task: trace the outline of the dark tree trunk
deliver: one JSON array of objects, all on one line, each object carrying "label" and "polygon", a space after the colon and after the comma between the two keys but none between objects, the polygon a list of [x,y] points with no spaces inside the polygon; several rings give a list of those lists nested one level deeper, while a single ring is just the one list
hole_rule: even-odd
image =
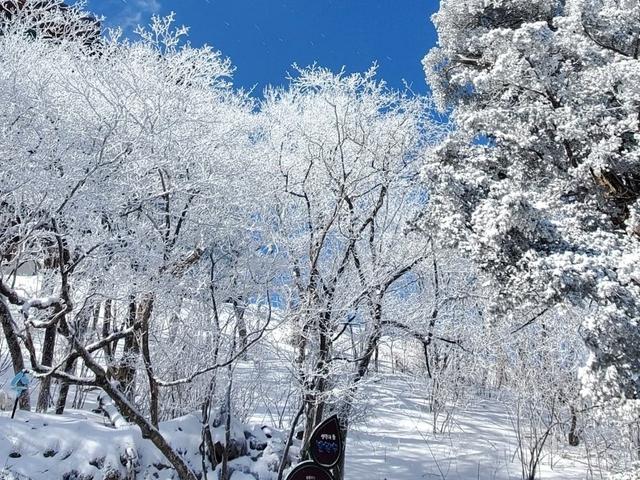
[{"label": "dark tree trunk", "polygon": [[[65,408],[69,390],[69,383],[66,381],[61,381],[60,386],[58,397],[56,403],[55,413],[59,415],[63,414]],[[76,357],[66,360],[64,367],[64,373],[69,374],[73,374],[75,370]]]},{"label": "dark tree trunk", "polygon": [[[12,319],[10,310],[4,298],[0,297],[0,319],[3,331],[9,350],[12,362],[13,369],[15,374],[21,371],[25,368],[22,352],[18,338],[14,328],[14,324]],[[19,404],[21,409],[26,410],[30,410],[30,397],[28,391],[25,391],[21,397]]]},{"label": "dark tree trunk", "polygon": [[[60,381],[60,388],[56,404],[55,414],[63,414],[65,409],[70,385],[68,381]],[[89,320],[89,315],[85,312],[81,312],[80,321],[76,329],[76,334],[81,338],[85,335]],[[64,372],[68,374],[73,374],[75,371],[77,356],[73,356],[67,360],[64,365]],[[100,303],[94,306],[92,316],[94,328],[99,318],[100,310]]]},{"label": "dark tree trunk", "polygon": [[153,308],[153,297],[149,296],[142,301],[138,315],[142,323],[142,334],[141,338],[142,348],[142,355],[149,384],[150,394],[150,412],[151,422],[154,427],[158,428],[159,406],[159,395],[158,386],[154,375],[149,346],[149,339],[150,319]]},{"label": "dark tree trunk", "polygon": [[202,407],[202,421],[201,442],[200,449],[203,475],[206,477],[207,467],[207,460],[214,470],[218,463],[215,453],[215,448],[212,437],[211,432],[210,417],[211,419],[211,402],[215,394],[217,377],[215,370],[209,384],[208,392]]},{"label": "dark tree trunk", "polygon": [[[236,319],[238,331],[238,335],[240,342],[240,349],[242,350],[246,349],[247,343],[247,330],[245,318],[245,311],[246,309],[242,298],[238,299],[239,300],[234,299],[233,304],[234,312]],[[242,356],[243,359],[246,359],[246,351]]]},{"label": "dark tree trunk", "polygon": [[570,406],[571,419],[570,428],[568,435],[568,439],[569,445],[574,446],[578,446],[580,443],[580,439],[577,433],[577,413],[574,407]]},{"label": "dark tree trunk", "polygon": [[231,442],[231,418],[232,414],[231,409],[231,399],[232,377],[231,369],[229,366],[229,379],[226,392],[225,403],[225,442],[222,461],[220,480],[229,480],[229,470],[228,466],[229,458],[229,450]]},{"label": "dark tree trunk", "polygon": [[[40,364],[46,367],[51,367],[53,363],[57,333],[57,326],[55,323],[46,328],[45,331],[44,343],[42,349],[42,354]],[[36,411],[40,413],[46,413],[50,403],[50,396],[51,376],[44,376],[40,382],[40,389],[36,407]],[[53,315],[59,315],[61,310],[57,307],[54,311]]]},{"label": "dark tree trunk", "polygon": [[[115,373],[116,379],[119,383],[122,392],[124,392],[127,398],[132,402],[135,392],[136,365],[140,352],[140,346],[136,335],[133,331],[125,340],[120,364]],[[127,328],[133,326],[137,321],[137,311],[135,299],[131,299],[129,303],[128,315],[126,325]]]},{"label": "dark tree trunk", "polygon": [[327,378],[329,371],[329,360],[332,347],[332,341],[329,326],[331,312],[327,311],[322,314],[319,321],[319,330],[318,328],[319,339],[318,360],[315,365],[314,372],[315,378],[312,379],[309,385],[310,393],[306,395],[305,430],[303,440],[302,454],[307,455],[308,444],[311,434],[317,425],[321,423],[324,415],[325,403],[322,399],[322,395],[327,389]]},{"label": "dark tree trunk", "polygon": [[[102,325],[102,329],[101,333],[103,339],[109,336],[112,330],[112,300],[109,299],[105,301],[104,308],[104,317]],[[109,367],[113,359],[113,349],[111,344],[107,343],[104,348],[104,350],[107,361]]]}]

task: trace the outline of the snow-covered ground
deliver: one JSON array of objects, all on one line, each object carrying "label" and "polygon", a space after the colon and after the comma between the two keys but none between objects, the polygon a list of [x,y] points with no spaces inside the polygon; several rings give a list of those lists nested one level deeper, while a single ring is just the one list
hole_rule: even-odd
[{"label": "snow-covered ground", "polygon": [[[453,418],[449,432],[432,434],[432,416],[427,407],[426,398],[409,378],[398,374],[388,374],[366,386],[369,412],[367,419],[355,424],[348,440],[346,454],[346,480],[402,480],[435,479],[468,480],[475,479],[498,480],[522,479],[516,448],[516,436],[506,409],[498,400],[478,400],[457,412]],[[173,478],[159,452],[134,427],[115,429],[101,416],[89,412],[69,410],[64,416],[46,415],[18,411],[15,420],[10,420],[10,411],[0,412],[0,467],[35,480],[62,479],[67,472],[76,471],[80,478],[107,479],[109,472],[127,473],[127,462],[131,460],[138,465],[138,478]],[[588,478],[586,464],[578,460],[584,453],[581,447],[567,447],[569,451],[546,453],[538,479],[544,480],[579,480]],[[163,424],[162,429],[176,448],[186,453],[191,462],[198,465],[199,421],[194,414]],[[271,479],[265,465],[278,461],[276,455],[268,449],[260,462],[246,463],[244,470],[251,471],[262,479]],[[253,429],[255,435],[261,436],[259,426],[265,422],[259,422]]]},{"label": "snow-covered ground", "polygon": [[[177,479],[165,457],[147,440],[143,439],[137,427],[129,426],[114,428],[101,416],[90,412],[70,410],[61,416],[18,411],[14,420],[10,419],[10,412],[0,412],[0,479],[64,480],[109,480],[130,478]],[[201,461],[199,452],[201,423],[197,415],[188,415],[161,424],[160,429],[173,446],[195,468],[199,468]],[[270,479],[268,464],[277,462],[278,458],[268,447],[257,450],[249,448],[249,454],[230,463],[231,468],[238,471],[233,480],[263,478]],[[265,444],[267,439],[258,427],[245,434],[241,424],[232,427],[232,438],[244,439],[250,434],[256,442]],[[213,443],[224,440],[224,427],[212,428]],[[250,473],[256,476],[243,477],[243,473]],[[260,461],[253,461],[258,455]]]},{"label": "snow-covered ground", "polygon": [[[388,375],[380,382],[368,386],[368,396],[371,410],[369,419],[354,428],[347,443],[346,458],[346,480],[366,479],[371,480],[407,480],[430,479],[469,480],[475,479],[500,480],[521,479],[520,463],[516,451],[516,435],[504,406],[498,401],[481,400],[457,413],[454,417],[451,432],[432,434],[432,417],[426,405],[426,395],[419,396],[409,379],[394,375]],[[548,480],[581,480],[587,478],[586,467],[575,460],[571,461],[557,453],[547,454],[538,478]],[[584,452],[577,446],[574,451],[566,454],[576,459]]]},{"label": "snow-covered ground", "polygon": [[[425,399],[415,394],[407,378],[389,374],[383,381],[367,386],[371,409],[368,420],[355,426],[348,441],[346,455],[347,463],[346,480],[366,479],[371,480],[464,479],[508,480],[521,478],[519,462],[516,452],[516,437],[507,414],[499,402],[484,401],[457,414],[451,432],[433,435],[431,416],[425,405]],[[151,469],[161,478],[171,478],[171,472],[163,466],[167,463],[149,442],[142,439],[137,428],[115,429],[107,425],[103,417],[89,412],[70,411],[63,416],[45,415],[18,411],[15,420],[10,419],[10,412],[0,412],[0,467],[35,480],[61,478],[70,471],[96,479],[107,478],[110,471],[126,474],[128,457],[139,463],[140,474]],[[540,473],[539,479],[576,480],[588,478],[585,466],[556,454],[547,454]],[[164,424],[164,428],[175,447],[193,454],[193,446],[199,444],[199,421],[194,415]],[[256,464],[252,471],[257,473],[265,466]],[[578,446],[570,455],[576,457],[581,452]]]},{"label": "snow-covered ground", "polygon": [[[507,407],[496,398],[471,397],[457,407],[448,427],[443,433],[433,434],[433,415],[429,410],[426,389],[413,376],[397,373],[379,373],[375,380],[363,384],[364,418],[353,423],[347,443],[345,480],[416,480],[420,479],[479,480],[518,480],[522,478],[517,448],[517,437]],[[0,411],[0,480],[6,480],[2,473],[9,471],[36,480],[67,478],[101,480],[108,479],[113,471],[125,478],[132,467],[138,472],[136,478],[174,478],[168,463],[149,441],[143,440],[137,427],[113,428],[103,416],[88,411],[95,406],[95,393],[90,395],[83,411],[68,409],[63,416],[47,415],[18,411],[15,420],[10,420],[10,411]],[[278,461],[292,412],[298,408],[287,357],[292,353],[283,332],[273,331],[271,346],[250,357],[261,359],[238,362],[234,375],[236,388],[252,391],[253,401],[248,421],[252,434],[264,441],[260,427],[264,425],[272,428],[274,436],[266,450],[252,453],[261,457],[258,462],[246,457],[235,462],[235,467],[256,477],[237,471],[232,480],[274,480],[273,470]],[[577,480],[590,479],[584,448],[562,446],[560,451],[547,449],[537,478],[541,480]],[[199,468],[200,423],[197,415],[188,415],[162,424],[161,428],[172,444],[185,455],[193,466]],[[6,389],[12,373],[5,369],[0,387]],[[224,433],[219,428],[212,433],[221,441]],[[391,372],[391,366],[383,362],[382,371]],[[244,432],[240,429],[234,436],[243,438]],[[75,471],[76,477],[64,476]],[[31,395],[35,400],[36,388]]]}]

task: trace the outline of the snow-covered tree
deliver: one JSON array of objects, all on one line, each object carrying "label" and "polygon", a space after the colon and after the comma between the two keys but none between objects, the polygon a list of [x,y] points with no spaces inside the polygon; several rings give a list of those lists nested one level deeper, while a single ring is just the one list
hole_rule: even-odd
[{"label": "snow-covered tree", "polygon": [[424,205],[424,190],[417,180],[423,147],[438,135],[428,116],[425,99],[409,97],[389,89],[375,78],[375,68],[363,74],[335,74],[322,68],[313,67],[301,70],[288,89],[268,90],[260,113],[259,152],[265,160],[274,191],[271,212],[265,212],[264,221],[273,228],[268,247],[283,269],[282,277],[287,288],[282,291],[287,314],[292,323],[294,362],[302,388],[305,424],[304,445],[313,429],[332,410],[340,413],[345,431],[358,385],[368,374],[388,319],[397,319],[398,296],[410,297],[420,267],[432,250],[407,229],[407,223]]},{"label": "snow-covered tree", "polygon": [[423,175],[430,189],[430,203],[422,221],[440,226],[441,239],[462,245],[481,267],[492,274],[496,287],[494,305],[496,314],[516,309],[535,317],[568,301],[585,309],[584,338],[591,354],[582,373],[583,392],[594,400],[620,401],[630,406],[640,398],[640,240],[638,228],[640,187],[640,140],[638,110],[640,103],[640,7],[636,1],[606,0],[443,0],[434,20],[439,34],[439,46],[426,55],[424,66],[438,106],[450,114],[456,130],[430,155]]},{"label": "snow-covered tree", "polygon": [[0,5],[0,35],[17,34],[59,42],[72,40],[81,43],[90,48],[94,46],[100,41],[101,29],[100,19],[85,10],[86,2],[79,2],[73,5],[69,5],[62,0],[1,0]]},{"label": "snow-covered tree", "polygon": [[[259,210],[258,195],[249,195],[259,164],[249,162],[251,105],[244,96],[233,91],[229,83],[230,63],[209,47],[196,49],[179,42],[185,29],[173,30],[171,18],[154,18],[150,31],[140,30],[141,41],[131,42],[109,37],[89,53],[81,38],[53,43],[45,38],[25,36],[18,26],[0,37],[0,129],[0,200],[0,294],[3,328],[8,341],[21,337],[29,356],[30,368],[40,379],[39,410],[47,410],[52,379],[61,381],[56,411],[65,408],[68,385],[99,386],[111,397],[127,419],[138,423],[185,479],[195,477],[157,431],[163,394],[217,369],[211,343],[225,334],[214,320],[213,290],[222,304],[236,297],[262,295],[267,287],[245,271],[257,246],[251,243],[251,216]],[[242,243],[243,260],[212,275],[213,262]],[[26,289],[15,282],[25,267],[38,274],[34,287]],[[182,408],[194,407],[204,400],[204,387],[183,403]],[[231,339],[219,343],[223,349],[234,343]],[[16,351],[14,366],[20,362],[21,351]],[[77,375],[79,360],[85,374]],[[14,316],[6,305],[14,305]]]}]

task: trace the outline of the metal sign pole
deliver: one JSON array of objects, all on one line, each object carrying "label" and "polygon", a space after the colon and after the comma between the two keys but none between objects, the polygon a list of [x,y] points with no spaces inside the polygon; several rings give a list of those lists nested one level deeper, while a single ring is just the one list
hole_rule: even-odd
[{"label": "metal sign pole", "polygon": [[17,406],[22,395],[22,393],[21,393],[16,396],[11,416],[11,419],[14,419],[15,414]]}]

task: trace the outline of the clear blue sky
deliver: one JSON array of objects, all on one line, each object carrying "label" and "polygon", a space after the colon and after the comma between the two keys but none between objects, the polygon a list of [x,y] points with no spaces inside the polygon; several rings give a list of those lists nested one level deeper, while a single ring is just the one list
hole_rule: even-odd
[{"label": "clear blue sky", "polygon": [[374,61],[378,61],[380,77],[393,87],[402,88],[404,78],[416,93],[426,93],[427,89],[420,61],[436,41],[435,32],[429,16],[438,9],[438,0],[90,0],[88,8],[95,13],[107,16],[107,26],[120,25],[130,32],[137,23],[145,24],[153,13],[164,14],[175,11],[178,23],[190,26],[189,40],[195,45],[210,44],[231,59],[236,68],[234,84],[248,89],[257,84],[257,94],[268,84],[278,85],[286,83],[286,76],[294,62],[302,66],[317,63],[335,70],[345,66],[348,72],[366,70]]}]

